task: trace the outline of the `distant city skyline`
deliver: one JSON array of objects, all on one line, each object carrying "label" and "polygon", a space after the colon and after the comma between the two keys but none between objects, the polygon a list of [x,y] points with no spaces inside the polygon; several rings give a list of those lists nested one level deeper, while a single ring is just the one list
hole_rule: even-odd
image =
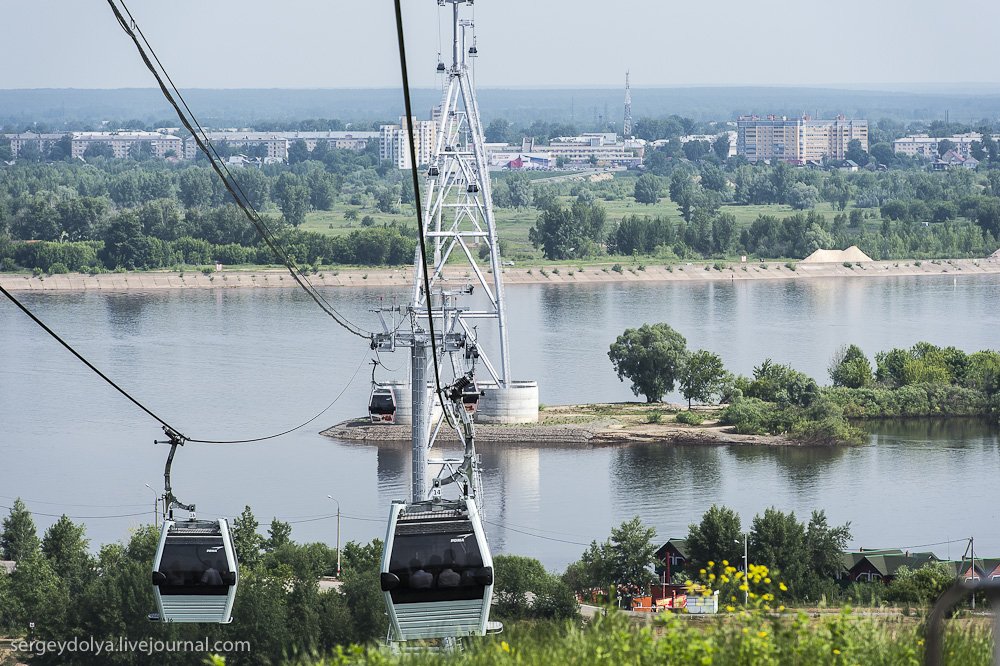
[{"label": "distant city skyline", "polygon": [[[570,0],[479,0],[475,7],[480,55],[475,72],[480,87],[624,87],[624,71],[631,70],[633,88],[703,85],[861,87],[920,88],[930,84],[997,85],[992,29],[1000,20],[1000,3],[958,0],[948,5],[948,14],[963,25],[959,34],[938,27],[941,4],[930,0],[843,1],[834,6],[774,0],[752,3],[718,0],[682,4],[648,0],[611,4]],[[181,88],[386,88],[400,85],[392,2],[322,3],[288,0],[278,5],[260,0],[177,0],[169,5],[151,0],[132,0],[129,8]],[[0,70],[0,88],[147,88],[154,84],[105,3],[64,0],[19,1],[4,7],[8,30],[0,51],[5,62],[17,64]],[[439,12],[435,0],[406,0],[404,6],[412,84],[417,87],[434,87],[437,51],[448,51],[448,15],[441,10],[441,45],[438,39]]]}]

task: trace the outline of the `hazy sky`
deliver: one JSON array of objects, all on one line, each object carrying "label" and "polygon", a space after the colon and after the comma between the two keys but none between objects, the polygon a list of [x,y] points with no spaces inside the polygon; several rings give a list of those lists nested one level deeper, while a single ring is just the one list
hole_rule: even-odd
[{"label": "hazy sky", "polygon": [[[676,0],[478,0],[475,10],[478,35],[477,83],[480,87],[621,85],[625,69],[632,70],[633,86],[889,83],[1000,82],[996,67],[1000,48],[992,35],[1000,21],[1000,3],[995,0],[840,0],[831,3],[806,0],[706,0],[680,2]],[[344,87],[392,87],[400,83],[391,0],[270,0],[131,0],[129,7],[181,88]],[[81,88],[152,87],[152,81],[104,0],[11,0],[4,3],[5,38],[0,43],[0,88],[76,87]],[[413,85],[433,86],[438,44],[438,8],[434,0],[403,0]],[[445,49],[448,42],[447,12],[441,11]]]}]

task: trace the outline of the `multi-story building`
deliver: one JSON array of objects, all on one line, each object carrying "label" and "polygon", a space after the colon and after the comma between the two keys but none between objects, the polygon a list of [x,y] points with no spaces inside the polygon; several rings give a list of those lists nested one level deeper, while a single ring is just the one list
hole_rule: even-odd
[{"label": "multi-story building", "polygon": [[745,156],[749,162],[771,161],[776,160],[796,164],[821,161],[826,158],[844,160],[851,140],[858,140],[864,150],[868,150],[868,125],[866,120],[849,120],[842,116],[829,120],[816,120],[806,116],[800,118],[743,116],[738,119],[736,144],[737,154]]},{"label": "multi-story building", "polygon": [[[228,132],[205,132],[208,139],[215,147],[246,148],[263,146],[266,150],[265,159],[287,161],[288,155],[288,141],[281,133],[271,132],[257,132],[240,130]],[[188,137],[184,143],[184,158],[189,159],[195,159],[199,150],[197,143],[193,137]]]},{"label": "multi-story building", "polygon": [[116,131],[114,132],[73,132],[72,137],[72,155],[74,159],[84,157],[87,149],[96,144],[105,144],[111,147],[115,158],[120,159],[127,158],[132,154],[132,150],[141,146],[148,146],[152,155],[160,158],[173,157],[184,158],[184,142],[179,136],[157,132],[135,131]]},{"label": "multi-story building", "polygon": [[273,134],[285,137],[290,144],[302,139],[311,153],[319,143],[326,143],[330,149],[345,149],[359,152],[365,150],[369,142],[380,138],[381,132],[337,131],[308,132],[277,132]]},{"label": "multi-story building", "polygon": [[613,133],[586,133],[576,137],[561,137],[553,139],[544,150],[550,153],[557,161],[567,165],[580,165],[597,164],[605,166],[630,167],[635,168],[642,164],[646,142],[638,140],[619,141],[617,135]]},{"label": "multi-story building", "polygon": [[[380,160],[392,162],[398,169],[406,169],[411,168],[407,121],[406,117],[401,117],[399,125],[383,125],[380,129]],[[412,118],[415,143],[415,150],[419,167],[428,164],[432,158],[437,131],[437,122],[433,120],[419,120]]]},{"label": "multi-story building", "polygon": [[[893,141],[893,149],[895,153],[902,154],[912,157],[919,156],[928,159],[936,159],[940,156],[939,147],[941,141],[947,140],[952,144],[950,148],[963,158],[967,159],[971,157],[971,151],[973,143],[982,141],[983,137],[981,133],[972,132],[963,134],[958,134],[946,137],[931,137],[926,134],[914,134]],[[1000,135],[991,136],[995,140],[1000,140]]]},{"label": "multi-story building", "polygon": [[43,156],[46,155],[53,145],[68,135],[56,133],[44,133],[24,132],[26,133],[8,134],[3,135],[4,140],[10,142],[10,147],[12,155],[16,160],[22,148],[30,144],[34,145]]}]

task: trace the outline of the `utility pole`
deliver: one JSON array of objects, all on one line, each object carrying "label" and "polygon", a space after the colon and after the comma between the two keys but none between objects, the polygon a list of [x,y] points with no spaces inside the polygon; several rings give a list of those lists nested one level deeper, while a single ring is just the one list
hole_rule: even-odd
[{"label": "utility pole", "polygon": [[337,535],[336,539],[337,561],[336,575],[339,580],[341,573],[341,509],[339,501],[330,495],[326,496],[337,504]]}]

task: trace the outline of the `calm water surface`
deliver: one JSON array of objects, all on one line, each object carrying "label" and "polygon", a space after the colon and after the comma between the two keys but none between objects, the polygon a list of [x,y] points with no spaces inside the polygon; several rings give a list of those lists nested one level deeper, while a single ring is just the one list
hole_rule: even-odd
[{"label": "calm water surface", "polygon": [[[333,442],[316,434],[324,427],[364,412],[369,378],[367,344],[336,327],[304,295],[292,290],[220,291],[113,294],[23,294],[24,302],[89,358],[185,434],[202,439],[233,439],[279,432],[310,418],[348,387],[342,398],[317,422],[283,438],[253,445],[189,445],[180,451],[174,464],[174,490],[183,501],[196,502],[202,516],[234,515],[249,503],[263,524],[273,516],[295,522],[295,539],[335,541],[334,505],[326,496],[339,498],[345,515],[344,538],[366,540],[383,534],[388,502],[408,495],[409,451]],[[527,445],[483,448],[490,536],[497,550],[535,555],[555,569],[577,558],[590,539],[606,537],[610,527],[638,513],[664,538],[681,535],[713,502],[732,506],[747,520],[770,505],[805,516],[822,507],[833,522],[851,521],[855,545],[874,547],[921,545],[976,535],[977,551],[1000,556],[1000,534],[996,533],[1000,460],[997,429],[980,423],[956,420],[943,423],[879,423],[869,445],[853,449],[620,446],[585,450]],[[921,340],[970,350],[1000,347],[1000,282],[995,276],[785,282],[508,287],[514,378],[539,380],[541,401],[550,404],[634,399],[626,384],[619,383],[607,358],[608,346],[624,328],[665,320],[683,333],[691,346],[720,353],[731,370],[747,374],[765,357],[788,363],[825,382],[830,356],[844,343],[857,343],[868,353]],[[93,544],[127,538],[129,527],[151,519],[153,494],[144,484],[160,489],[167,448],[151,443],[160,433],[156,424],[94,377],[4,300],[0,307],[0,506],[8,506],[16,495],[28,499],[42,530],[62,512],[85,518]],[[351,319],[375,326],[368,309],[390,291],[334,289],[329,296]],[[382,355],[387,366],[403,368],[409,359],[401,353]],[[961,554],[961,544],[934,546],[940,556]]]}]

